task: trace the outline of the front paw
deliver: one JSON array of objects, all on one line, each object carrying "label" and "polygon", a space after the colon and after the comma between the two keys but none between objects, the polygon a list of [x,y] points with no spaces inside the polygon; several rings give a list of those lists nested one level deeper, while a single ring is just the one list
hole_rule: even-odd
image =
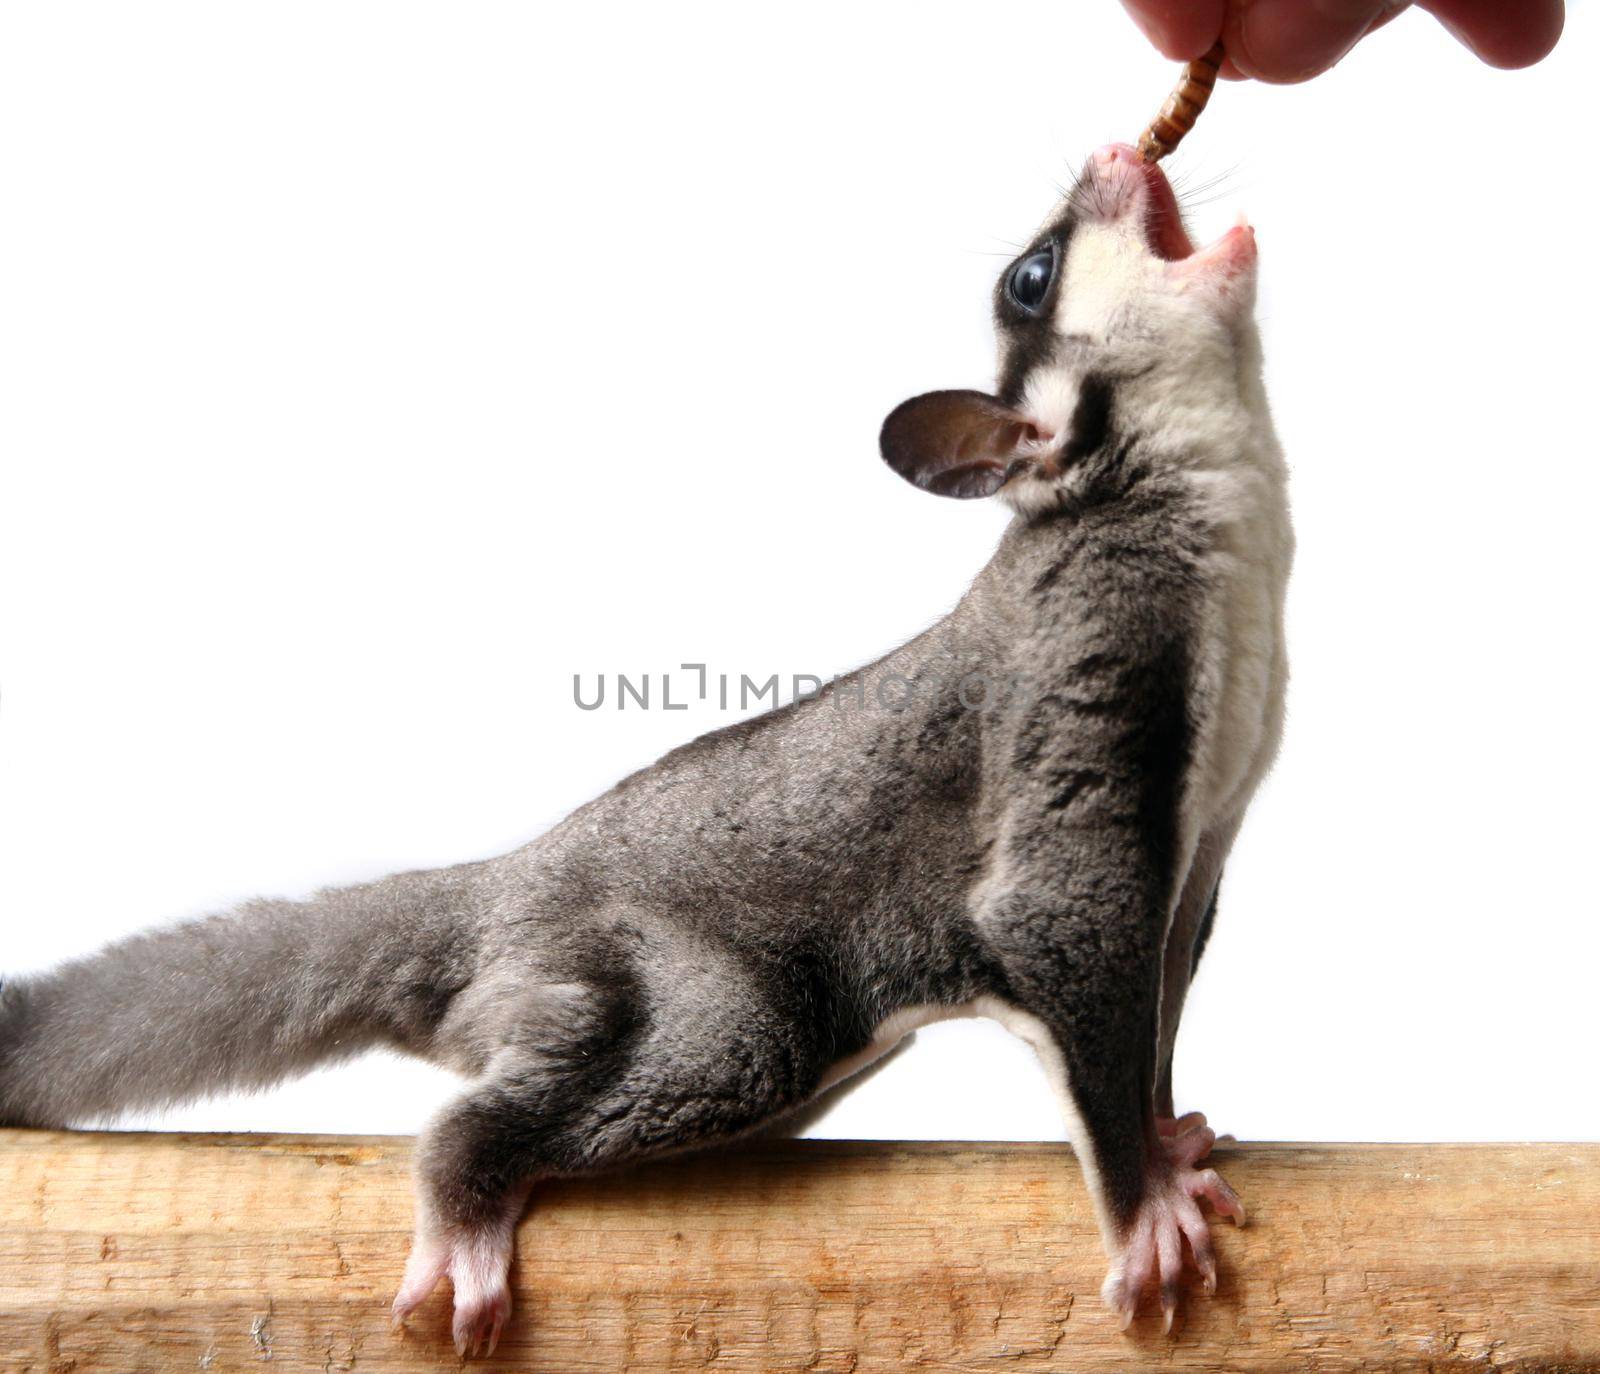
[{"label": "front paw", "polygon": [[1208,1126],[1205,1114],[1195,1111],[1178,1118],[1158,1117],[1156,1121],[1157,1134],[1172,1164],[1179,1169],[1191,1168],[1210,1153],[1212,1147],[1220,1141],[1233,1141],[1233,1136],[1219,1136]]},{"label": "front paw", "polygon": [[[1132,1323],[1142,1292],[1154,1282],[1159,1288],[1164,1330],[1170,1332],[1177,1309],[1185,1243],[1208,1294],[1215,1293],[1217,1281],[1216,1259],[1207,1222],[1198,1205],[1199,1198],[1208,1201],[1217,1214],[1244,1225],[1245,1212],[1237,1196],[1214,1169],[1196,1170],[1191,1164],[1168,1163],[1152,1172],[1144,1199],[1134,1217],[1103,1286],[1101,1299],[1117,1314],[1124,1330]],[[1188,1154],[1203,1139],[1205,1148],[1191,1158],[1201,1157],[1212,1143],[1202,1136],[1191,1139],[1181,1153]]]}]

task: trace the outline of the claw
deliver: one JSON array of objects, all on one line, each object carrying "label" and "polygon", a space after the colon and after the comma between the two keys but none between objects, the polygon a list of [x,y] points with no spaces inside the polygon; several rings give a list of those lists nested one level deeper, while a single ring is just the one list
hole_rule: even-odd
[{"label": "claw", "polygon": [[504,1234],[488,1231],[419,1238],[408,1262],[405,1277],[392,1309],[393,1322],[397,1327],[430,1296],[442,1278],[448,1276],[454,1289],[454,1312],[451,1335],[457,1355],[463,1359],[494,1354],[511,1311],[512,1300],[507,1278],[511,1256],[511,1236],[508,1228]]},{"label": "claw", "polygon": [[[1180,1301],[1184,1251],[1187,1247],[1207,1295],[1217,1293],[1218,1271],[1209,1225],[1196,1200],[1208,1200],[1219,1215],[1242,1219],[1243,1209],[1236,1194],[1215,1171],[1172,1166],[1165,1158],[1152,1167],[1145,1200],[1141,1203],[1102,1290],[1103,1301],[1116,1313],[1123,1331],[1130,1325],[1144,1289],[1157,1286],[1164,1331],[1172,1331]],[[1192,1128],[1209,1136],[1209,1127]]]},{"label": "claw", "polygon": [[511,1306],[509,1290],[502,1284],[497,1287],[457,1289],[453,1336],[458,1355],[474,1357],[492,1355],[497,1345]]},{"label": "claw", "polygon": [[1117,1317],[1120,1330],[1127,1331],[1131,1325],[1137,1310],[1137,1289],[1130,1289],[1123,1271],[1114,1268],[1103,1283],[1101,1294],[1102,1301]]},{"label": "claw", "polygon": [[1246,1222],[1245,1208],[1235,1192],[1220,1176],[1215,1169],[1206,1169],[1193,1176],[1188,1185],[1190,1196],[1205,1198],[1219,1215],[1229,1218],[1242,1227]]},{"label": "claw", "polygon": [[418,1238],[408,1259],[401,1286],[392,1304],[391,1321],[394,1329],[402,1328],[410,1315],[426,1301],[448,1270],[450,1262],[449,1250],[435,1243]]}]

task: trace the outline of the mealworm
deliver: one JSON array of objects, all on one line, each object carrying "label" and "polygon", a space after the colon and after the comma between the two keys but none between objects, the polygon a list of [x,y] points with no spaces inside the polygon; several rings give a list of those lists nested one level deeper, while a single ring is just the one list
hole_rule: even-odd
[{"label": "mealworm", "polygon": [[1206,104],[1215,85],[1224,54],[1220,40],[1203,56],[1187,64],[1180,81],[1154,120],[1140,137],[1137,147],[1142,159],[1152,163],[1171,153],[1190,130]]}]

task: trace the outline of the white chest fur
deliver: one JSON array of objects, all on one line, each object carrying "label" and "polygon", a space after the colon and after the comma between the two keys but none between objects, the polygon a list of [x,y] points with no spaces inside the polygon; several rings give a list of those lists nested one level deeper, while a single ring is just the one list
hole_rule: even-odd
[{"label": "white chest fur", "polygon": [[1185,800],[1187,828],[1195,836],[1237,820],[1276,755],[1281,733],[1288,669],[1282,618],[1293,545],[1282,466],[1274,445],[1256,461],[1194,476],[1215,519],[1216,543],[1207,563],[1209,592],[1196,643],[1193,759]]}]

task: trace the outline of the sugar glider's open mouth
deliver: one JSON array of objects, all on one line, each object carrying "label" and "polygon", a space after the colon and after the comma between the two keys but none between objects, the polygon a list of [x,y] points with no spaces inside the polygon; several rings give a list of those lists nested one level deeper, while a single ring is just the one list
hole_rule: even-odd
[{"label": "sugar glider's open mouth", "polygon": [[1130,191],[1141,180],[1145,189],[1142,226],[1147,245],[1155,256],[1169,262],[1181,261],[1194,254],[1195,248],[1185,228],[1173,189],[1165,174],[1156,163],[1146,161],[1131,145],[1114,143],[1098,149],[1093,156],[1092,167],[1113,189],[1113,203],[1124,199],[1118,192]]},{"label": "sugar glider's open mouth", "polygon": [[1183,224],[1175,194],[1167,177],[1157,164],[1138,159],[1138,167],[1145,180],[1148,194],[1144,217],[1144,232],[1151,251],[1158,257],[1168,261],[1177,261],[1190,257],[1196,250]]}]

